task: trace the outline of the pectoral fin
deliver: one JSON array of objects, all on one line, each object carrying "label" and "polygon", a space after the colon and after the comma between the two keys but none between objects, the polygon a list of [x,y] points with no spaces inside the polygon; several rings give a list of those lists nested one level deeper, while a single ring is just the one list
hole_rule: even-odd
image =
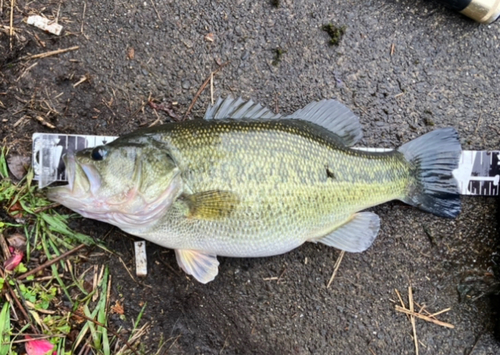
[{"label": "pectoral fin", "polygon": [[215,255],[210,255],[194,250],[175,250],[175,252],[178,264],[186,273],[193,276],[198,282],[205,284],[213,280],[218,273],[218,267],[219,263]]},{"label": "pectoral fin", "polygon": [[316,241],[349,252],[362,252],[370,247],[377,235],[380,227],[380,218],[375,214],[371,212],[361,212],[353,215],[351,219],[328,235]]},{"label": "pectoral fin", "polygon": [[216,190],[206,191],[193,194],[185,197],[189,209],[189,213],[188,217],[209,220],[217,219],[229,216],[239,202],[238,197],[232,192]]}]

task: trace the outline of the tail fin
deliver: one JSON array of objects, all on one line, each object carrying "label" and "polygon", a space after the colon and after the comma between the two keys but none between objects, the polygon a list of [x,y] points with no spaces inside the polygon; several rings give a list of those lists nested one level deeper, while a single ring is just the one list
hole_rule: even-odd
[{"label": "tail fin", "polygon": [[454,128],[444,128],[433,131],[405,144],[398,149],[413,166],[415,168],[416,180],[413,185],[409,194],[403,201],[439,216],[453,218],[459,214],[461,207],[460,199],[457,182],[452,175],[452,171],[457,168],[461,151],[461,147],[457,133]]}]

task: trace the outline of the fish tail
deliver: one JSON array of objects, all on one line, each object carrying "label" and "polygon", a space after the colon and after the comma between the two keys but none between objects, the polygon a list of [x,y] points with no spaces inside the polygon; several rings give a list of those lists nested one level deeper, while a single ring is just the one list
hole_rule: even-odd
[{"label": "fish tail", "polygon": [[414,179],[410,183],[409,193],[402,201],[442,217],[454,218],[460,213],[461,205],[457,182],[453,176],[452,171],[458,167],[461,148],[457,132],[454,128],[444,128],[433,131],[403,145],[398,149],[411,165]]}]

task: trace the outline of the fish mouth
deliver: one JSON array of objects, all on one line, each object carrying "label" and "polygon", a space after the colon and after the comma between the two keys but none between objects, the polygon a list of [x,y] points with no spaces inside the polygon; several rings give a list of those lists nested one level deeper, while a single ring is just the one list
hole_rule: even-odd
[{"label": "fish mouth", "polygon": [[77,161],[76,153],[70,152],[63,156],[63,161],[65,165],[65,171],[68,184],[49,188],[47,192],[47,197],[50,199],[67,205],[67,198],[74,199],[87,198],[96,194],[101,185],[101,179],[99,174],[93,166]]},{"label": "fish mouth", "polygon": [[64,156],[63,155],[63,159],[66,169],[65,171],[67,176],[69,190],[73,190],[76,171],[76,162],[75,155],[72,151]]}]

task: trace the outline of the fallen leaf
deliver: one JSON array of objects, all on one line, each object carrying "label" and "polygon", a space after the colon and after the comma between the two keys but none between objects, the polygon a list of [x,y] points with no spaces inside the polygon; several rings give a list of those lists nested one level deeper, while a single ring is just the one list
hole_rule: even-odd
[{"label": "fallen leaf", "polygon": [[31,162],[31,158],[26,156],[17,155],[13,155],[8,157],[7,161],[8,167],[13,176],[18,180],[21,180],[26,173],[27,171],[28,166],[29,168]]},{"label": "fallen leaf", "polygon": [[23,212],[24,210],[22,206],[19,202],[16,202],[9,208],[7,212],[8,212],[10,216],[16,219],[18,218],[22,218],[23,216]]},{"label": "fallen leaf", "polygon": [[[71,318],[78,324],[80,324],[86,321],[86,319],[80,316],[76,313],[72,313],[72,314]],[[84,309],[83,305],[80,305],[77,310],[80,314],[84,314]]]},{"label": "fallen leaf", "polygon": [[5,270],[11,271],[14,270],[21,261],[24,255],[25,254],[21,251],[14,249],[14,250],[10,252],[12,253],[10,257],[4,261],[4,266]]},{"label": "fallen leaf", "polygon": [[124,310],[122,305],[121,305],[119,301],[116,301],[114,305],[111,306],[111,312],[117,314],[122,315],[124,314]]},{"label": "fallen leaf", "polygon": [[23,235],[19,233],[14,233],[8,237],[7,240],[8,244],[15,249],[23,251],[26,249],[26,237]]}]

